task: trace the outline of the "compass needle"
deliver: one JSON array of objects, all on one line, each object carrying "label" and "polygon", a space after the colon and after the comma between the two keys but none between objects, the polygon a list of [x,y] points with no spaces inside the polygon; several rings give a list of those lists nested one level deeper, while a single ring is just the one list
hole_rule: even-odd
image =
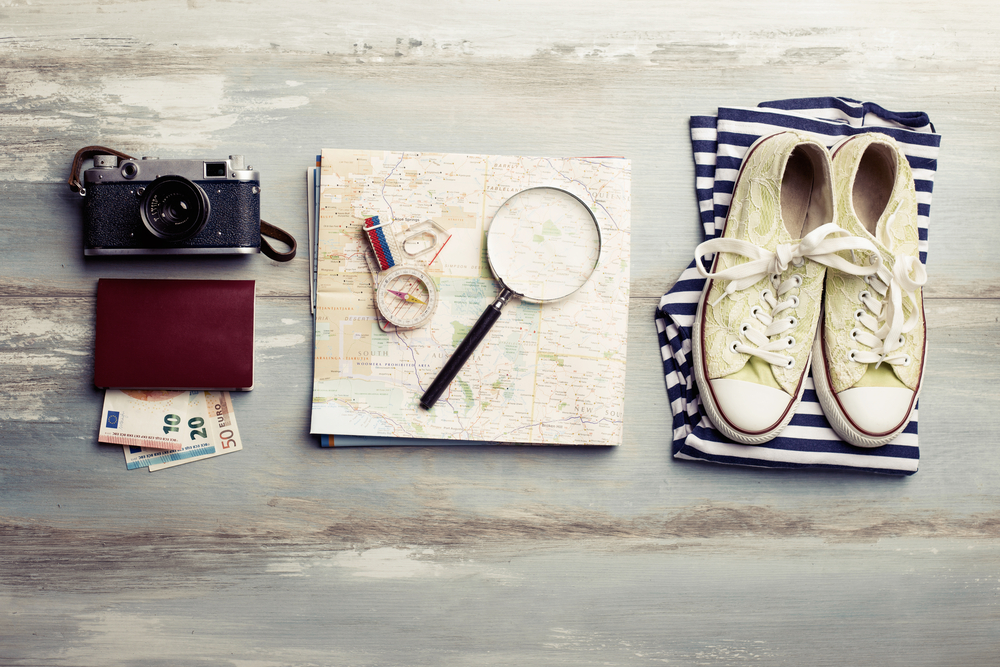
[{"label": "compass needle", "polygon": [[387,291],[392,294],[405,301],[412,303],[417,303],[426,305],[426,301],[422,300],[417,297],[407,293],[399,291],[388,289]]}]

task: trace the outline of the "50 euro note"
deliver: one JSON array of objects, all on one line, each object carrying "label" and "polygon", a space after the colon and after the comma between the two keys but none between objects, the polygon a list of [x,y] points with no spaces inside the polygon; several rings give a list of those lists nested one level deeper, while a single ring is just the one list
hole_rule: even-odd
[{"label": "50 euro note", "polygon": [[187,415],[180,431],[183,443],[180,451],[167,451],[127,445],[123,446],[128,470],[147,466],[151,472],[203,459],[241,450],[242,443],[229,392],[193,391],[189,393]]},{"label": "50 euro note", "polygon": [[106,389],[98,442],[176,451],[184,446],[180,425],[186,421],[189,408],[189,391],[159,391]]}]

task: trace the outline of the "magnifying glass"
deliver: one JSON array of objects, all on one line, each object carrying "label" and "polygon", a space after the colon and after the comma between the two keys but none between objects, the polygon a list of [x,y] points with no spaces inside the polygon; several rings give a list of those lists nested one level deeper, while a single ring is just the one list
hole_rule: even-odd
[{"label": "magnifying glass", "polygon": [[498,282],[501,290],[495,301],[489,305],[452,355],[420,400],[420,406],[428,410],[434,405],[500,316],[502,307],[514,296],[534,303],[547,303],[566,298],[580,289],[596,270],[601,256],[602,238],[599,224],[591,208],[572,192],[553,186],[526,188],[507,199],[494,214],[486,238],[487,256],[491,270]]}]

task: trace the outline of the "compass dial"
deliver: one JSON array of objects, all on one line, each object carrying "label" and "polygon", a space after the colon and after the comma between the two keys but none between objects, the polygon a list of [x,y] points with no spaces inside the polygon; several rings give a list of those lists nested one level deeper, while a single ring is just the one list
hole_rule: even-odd
[{"label": "compass dial", "polygon": [[423,326],[429,322],[437,305],[437,290],[432,278],[421,270],[405,266],[399,266],[385,272],[381,277],[376,294],[376,304],[381,315],[390,323],[401,329],[411,329]]}]

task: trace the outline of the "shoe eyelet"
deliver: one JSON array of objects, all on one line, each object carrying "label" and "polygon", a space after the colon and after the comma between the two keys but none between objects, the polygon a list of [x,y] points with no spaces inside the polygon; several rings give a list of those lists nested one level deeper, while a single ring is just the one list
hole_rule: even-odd
[{"label": "shoe eyelet", "polygon": [[750,329],[750,325],[747,323],[743,323],[740,328],[740,332],[744,334]]},{"label": "shoe eyelet", "polygon": [[793,278],[796,287],[800,287],[803,283],[803,279],[801,275],[796,274]]},{"label": "shoe eyelet", "polygon": [[799,267],[803,265],[805,260],[801,257],[799,257],[792,260],[791,264],[796,267]]},{"label": "shoe eyelet", "polygon": [[795,295],[793,295],[790,299],[792,308],[796,308],[799,306],[800,302],[799,297]]},{"label": "shoe eyelet", "polygon": [[864,311],[861,309],[859,309],[855,311],[854,317],[856,320],[860,320],[860,318],[864,315]]},{"label": "shoe eyelet", "polygon": [[911,358],[909,355],[905,355],[903,359],[903,366],[909,366],[911,363]]},{"label": "shoe eyelet", "polygon": [[750,313],[751,317],[757,317],[762,311],[762,310],[759,306],[755,305],[751,308]]},{"label": "shoe eyelet", "polygon": [[795,340],[794,336],[789,336],[786,340],[786,346],[790,348],[794,346],[796,341]]},{"label": "shoe eyelet", "polygon": [[781,275],[778,273],[774,273],[770,275],[770,280],[775,284],[779,283],[781,279]]},{"label": "shoe eyelet", "polygon": [[737,347],[738,345],[738,341],[734,341],[729,345],[729,350],[734,353],[738,353]]},{"label": "shoe eyelet", "polygon": [[788,318],[788,322],[790,326],[794,328],[798,325],[798,319],[793,316],[792,316]]},{"label": "shoe eyelet", "polygon": [[871,296],[870,291],[866,290],[859,293],[858,298],[861,301],[863,301]]},{"label": "shoe eyelet", "polygon": [[760,296],[762,300],[767,300],[771,295],[771,290],[767,289],[766,289],[762,291]]},{"label": "shoe eyelet", "polygon": [[901,345],[905,344],[905,337],[904,335],[900,335],[899,340],[899,344]]},{"label": "shoe eyelet", "polygon": [[854,328],[850,333],[851,338],[855,340],[857,340],[857,336],[861,333],[860,329]]},{"label": "shoe eyelet", "polygon": [[793,357],[789,357],[785,365],[785,369],[790,369],[794,367],[795,363],[795,359]]},{"label": "shoe eyelet", "polygon": [[851,350],[848,356],[851,361],[856,361],[857,350]]}]

